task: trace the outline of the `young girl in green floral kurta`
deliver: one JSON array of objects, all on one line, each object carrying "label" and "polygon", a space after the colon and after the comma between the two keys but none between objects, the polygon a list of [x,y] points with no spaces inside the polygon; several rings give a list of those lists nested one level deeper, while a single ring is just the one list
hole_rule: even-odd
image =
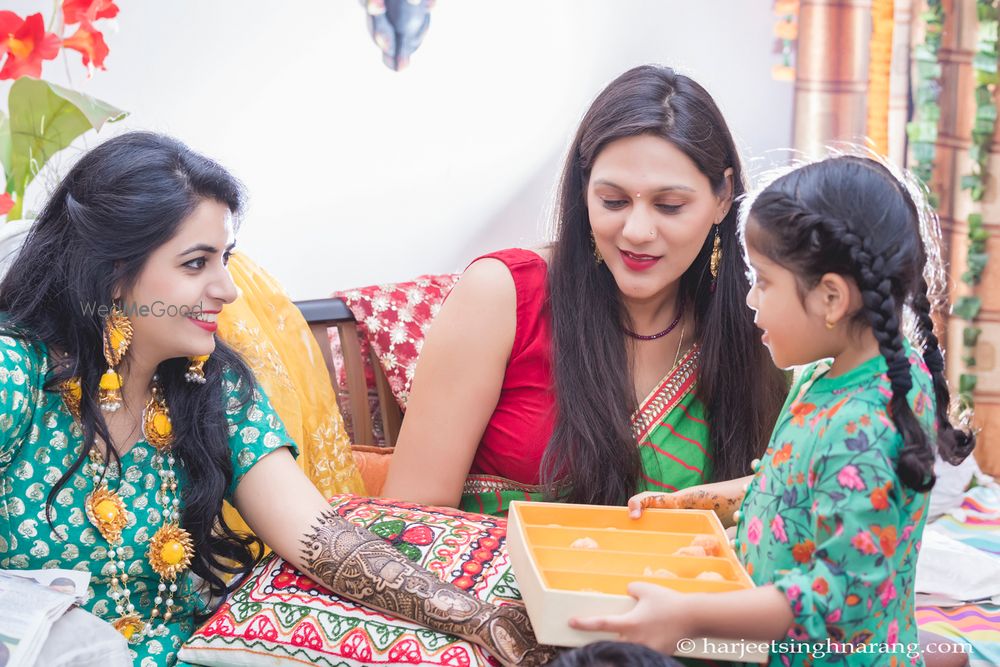
[{"label": "young girl in green floral kurta", "polygon": [[[771,641],[770,664],[921,665],[914,609],[914,584],[917,555],[925,520],[936,452],[953,464],[962,461],[973,449],[974,437],[950,425],[942,353],[935,335],[924,272],[929,260],[921,234],[921,214],[906,186],[878,161],[840,156],[797,169],[771,183],[750,205],[744,239],[755,281],[747,300],[777,367],[806,366],[793,386],[762,459],[755,462],[740,512],[734,546],[758,588],[725,594],[681,594],[659,586],[637,583],[629,590],[639,601],[628,615],[575,621],[579,629],[617,631],[625,638],[673,653],[680,638],[702,636]],[[909,344],[902,330],[904,304],[914,313],[919,350]],[[665,504],[646,497],[633,499],[633,508]]]}]

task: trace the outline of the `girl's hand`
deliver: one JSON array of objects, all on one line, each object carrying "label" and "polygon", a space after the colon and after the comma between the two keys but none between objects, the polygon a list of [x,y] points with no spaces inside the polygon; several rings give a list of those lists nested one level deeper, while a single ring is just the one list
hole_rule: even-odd
[{"label": "girl's hand", "polygon": [[712,510],[718,515],[724,526],[735,523],[734,514],[742,502],[752,475],[743,478],[692,486],[672,493],[652,492],[644,492],[630,498],[628,505],[630,515],[634,520],[640,517],[643,509],[650,508],[677,509],[693,509]]},{"label": "girl's hand", "polygon": [[690,623],[687,595],[651,583],[635,582],[628,586],[628,593],[637,600],[636,607],[623,615],[570,619],[570,626],[581,631],[617,633],[621,640],[641,644],[666,654],[676,653],[678,642],[695,634]]},{"label": "girl's hand", "polygon": [[670,493],[654,492],[643,492],[631,497],[628,502],[628,507],[631,518],[636,519],[640,518],[642,511],[648,508],[671,509],[679,509],[684,507],[681,496],[682,492]]}]

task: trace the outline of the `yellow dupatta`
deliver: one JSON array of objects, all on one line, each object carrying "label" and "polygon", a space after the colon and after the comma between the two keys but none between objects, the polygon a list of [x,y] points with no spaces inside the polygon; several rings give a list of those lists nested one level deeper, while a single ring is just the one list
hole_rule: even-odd
[{"label": "yellow dupatta", "polygon": [[[365,494],[364,485],[353,460],[351,446],[319,348],[300,312],[274,278],[242,253],[236,253],[230,258],[229,271],[241,294],[235,302],[226,306],[219,317],[218,336],[243,356],[256,375],[257,379],[300,451],[297,462],[307,476],[326,497],[342,493]],[[235,509],[227,506],[225,512],[227,523],[234,529],[249,531]]]}]

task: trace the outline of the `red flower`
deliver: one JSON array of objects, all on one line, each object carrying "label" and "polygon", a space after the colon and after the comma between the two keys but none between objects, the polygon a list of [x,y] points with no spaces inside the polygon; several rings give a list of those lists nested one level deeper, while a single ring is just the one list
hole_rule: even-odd
[{"label": "red flower", "polygon": [[109,50],[101,32],[94,29],[91,23],[85,20],[73,35],[63,41],[63,46],[81,52],[84,66],[92,66],[96,68],[104,69],[104,59],[108,55]]},{"label": "red flower", "polygon": [[45,32],[44,23],[40,12],[23,19],[9,11],[0,11],[0,48],[7,58],[0,72],[0,79],[16,79],[24,76],[39,77],[41,73],[42,61],[54,59],[59,51],[60,41],[57,35]]},{"label": "red flower", "polygon": [[814,411],[816,407],[815,404],[809,403],[794,403],[791,407],[790,411],[793,416],[793,424],[802,427],[805,423],[805,417]]},{"label": "red flower", "polygon": [[793,447],[791,443],[786,443],[773,455],[772,462],[773,466],[776,467],[790,460],[793,451]]},{"label": "red flower", "polygon": [[826,595],[829,590],[829,586],[827,580],[821,576],[815,579],[811,588],[816,592],[821,595]]},{"label": "red flower", "polygon": [[792,552],[795,560],[800,563],[806,563],[810,561],[815,550],[815,543],[811,540],[808,540],[794,545]]},{"label": "red flower", "polygon": [[881,486],[874,489],[870,495],[871,504],[875,510],[885,510],[889,508],[888,497],[888,490],[886,486]]},{"label": "red flower", "polygon": [[0,215],[6,215],[13,207],[15,203],[12,197],[8,193],[0,194]]},{"label": "red flower", "polygon": [[63,5],[64,22],[68,25],[84,22],[92,22],[98,19],[115,17],[119,11],[113,0],[64,0]]},{"label": "red flower", "polygon": [[872,539],[871,534],[867,531],[861,531],[851,538],[851,543],[853,547],[861,553],[867,555],[872,555],[877,553],[877,548]]},{"label": "red flower", "polygon": [[898,541],[896,528],[893,524],[882,528],[879,534],[879,542],[882,552],[887,558],[891,558],[895,553]]}]

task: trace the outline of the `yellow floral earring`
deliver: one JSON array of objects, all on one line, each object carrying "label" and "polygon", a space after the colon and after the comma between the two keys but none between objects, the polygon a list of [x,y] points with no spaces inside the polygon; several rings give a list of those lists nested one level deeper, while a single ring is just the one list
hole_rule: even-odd
[{"label": "yellow floral earring", "polygon": [[132,341],[133,331],[131,322],[117,304],[113,304],[111,311],[104,323],[103,348],[104,356],[109,368],[103,375],[100,380],[99,402],[102,410],[106,412],[114,412],[121,408],[122,404],[121,390],[122,386],[122,379],[115,369],[124,357]]},{"label": "yellow floral earring", "polygon": [[206,380],[204,370],[204,366],[210,355],[202,355],[198,356],[190,357],[190,363],[187,371],[184,378],[190,383],[205,384]]}]

